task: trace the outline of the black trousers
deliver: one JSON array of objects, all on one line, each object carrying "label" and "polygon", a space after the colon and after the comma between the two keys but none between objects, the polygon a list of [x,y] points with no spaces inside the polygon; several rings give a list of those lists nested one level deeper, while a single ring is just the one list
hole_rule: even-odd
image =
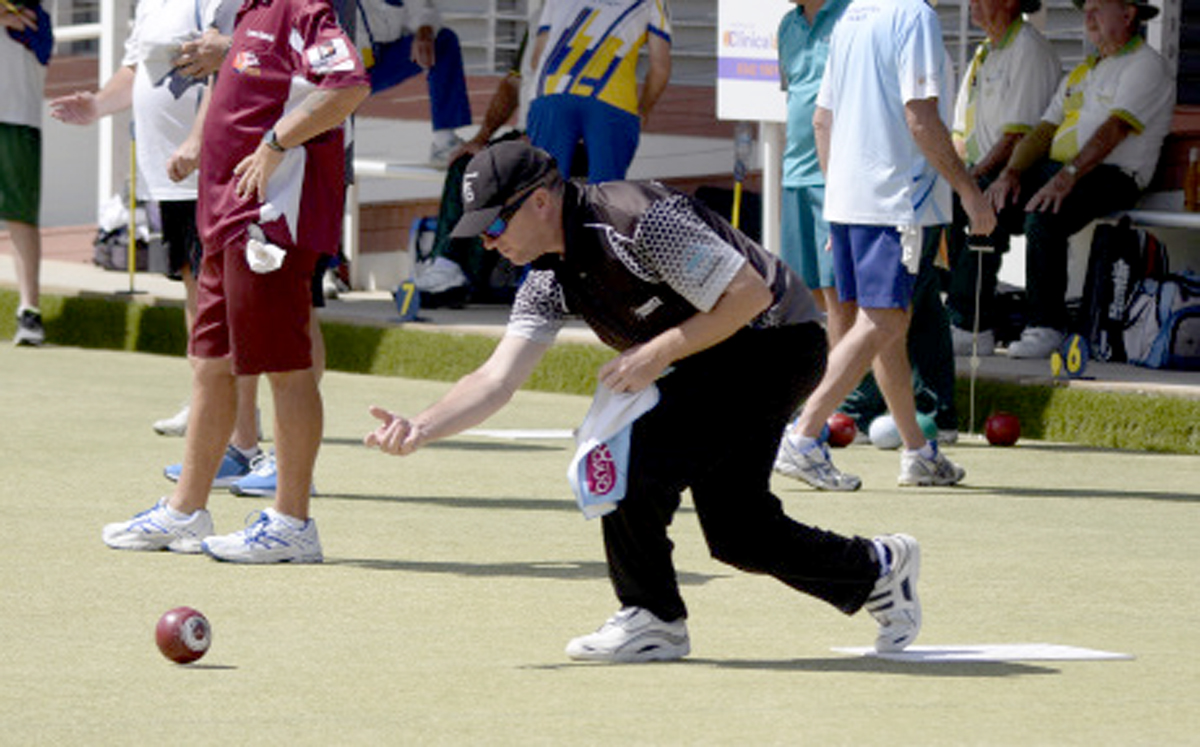
[{"label": "black trousers", "polygon": [[636,422],[632,432],[628,490],[618,509],[602,518],[610,577],[622,606],[642,606],[668,622],[688,614],[678,588],[668,530],[684,489],[689,489],[712,557],[748,572],[766,574],[851,614],[862,606],[878,578],[878,565],[869,539],[847,537],[796,522],[784,514],[781,502],[770,491],[769,481],[780,437],[790,416],[823,376],[827,352],[825,333],[817,323],[766,330],[745,329],[726,341],[681,362],[659,382],[660,403]]}]

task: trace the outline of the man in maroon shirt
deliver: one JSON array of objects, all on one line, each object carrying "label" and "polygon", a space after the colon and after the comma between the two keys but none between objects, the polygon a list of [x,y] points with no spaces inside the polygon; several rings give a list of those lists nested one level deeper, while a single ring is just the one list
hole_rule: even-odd
[{"label": "man in maroon shirt", "polygon": [[[193,422],[189,425],[182,474],[173,494],[131,520],[105,526],[102,537],[109,546],[120,549],[205,552],[216,559],[247,563],[320,562],[323,556],[316,527],[308,512],[313,469],[323,429],[323,407],[312,365],[310,340],[311,278],[319,256],[336,254],[343,208],[345,159],[341,124],[370,93],[369,82],[356,50],[337,22],[328,0],[247,0],[239,13],[231,46],[213,87],[203,133],[197,221],[205,251],[199,281],[197,317],[188,349],[194,361]],[[273,391],[278,484],[275,501],[252,525],[232,534],[216,537],[206,505],[210,487],[233,427],[236,403],[235,376],[266,373]]]}]

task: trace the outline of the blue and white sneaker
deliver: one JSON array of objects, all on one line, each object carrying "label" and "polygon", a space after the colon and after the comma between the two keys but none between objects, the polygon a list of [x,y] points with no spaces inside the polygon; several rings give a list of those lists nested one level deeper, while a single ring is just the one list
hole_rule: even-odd
[{"label": "blue and white sneaker", "polygon": [[281,563],[322,563],[323,555],[315,521],[310,518],[298,526],[297,520],[281,515],[270,507],[257,514],[256,518],[245,529],[231,534],[209,537],[200,545],[203,552],[215,559],[229,562],[258,564]]},{"label": "blue and white sneaker", "polygon": [[184,519],[175,519],[167,507],[167,498],[163,497],[154,507],[136,515],[130,520],[106,525],[101,532],[104,543],[114,549],[149,551],[166,550],[182,553],[200,553],[202,540],[213,534],[213,523],[208,510],[200,509]]},{"label": "blue and white sneaker", "polygon": [[878,536],[874,540],[885,548],[888,571],[880,576],[864,606],[879,624],[875,648],[879,653],[893,653],[903,650],[916,639],[922,624],[922,611],[916,587],[919,578],[920,562],[920,550],[918,542],[912,537],[904,534]]},{"label": "blue and white sneaker", "polygon": [[[250,473],[230,484],[230,491],[235,495],[247,497],[263,497],[272,498],[276,495],[278,474],[275,456],[274,452],[267,452],[255,457],[251,464],[251,469]],[[314,484],[310,489],[310,495],[314,497],[317,493]]]},{"label": "blue and white sneaker", "polygon": [[[262,455],[261,450],[257,456],[247,458],[235,447],[229,444],[212,484],[213,488],[228,488],[251,472],[254,461]],[[182,471],[182,463],[166,466],[162,472],[166,478],[173,482],[178,482]]]},{"label": "blue and white sneaker", "polygon": [[802,450],[793,443],[789,434],[785,433],[781,439],[773,469],[778,473],[802,481],[819,490],[838,491],[855,491],[861,487],[861,480],[858,476],[842,472],[832,463],[827,442],[819,441]]}]

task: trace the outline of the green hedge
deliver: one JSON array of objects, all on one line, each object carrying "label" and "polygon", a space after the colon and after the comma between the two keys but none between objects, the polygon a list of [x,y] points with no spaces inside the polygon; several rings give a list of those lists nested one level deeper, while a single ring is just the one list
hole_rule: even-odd
[{"label": "green hedge", "polygon": [[[981,432],[987,415],[1000,409],[1019,416],[1024,437],[1119,449],[1200,454],[1200,400],[1148,394],[1131,394],[982,380],[976,383],[975,432]],[[496,343],[495,338],[479,335],[327,322],[322,325],[326,341],[328,369],[348,372],[447,381],[455,380],[484,362]],[[48,338],[53,344],[184,356],[186,348],[182,308],[176,304],[157,306],[122,297],[87,295],[68,297],[42,295],[41,305]],[[597,368],[613,354],[603,346],[561,342],[549,351],[525,387],[532,390],[588,395],[595,389]],[[16,291],[0,289],[0,339],[11,338],[15,330]],[[961,378],[957,394],[961,428],[965,433],[970,412],[966,380]]]}]

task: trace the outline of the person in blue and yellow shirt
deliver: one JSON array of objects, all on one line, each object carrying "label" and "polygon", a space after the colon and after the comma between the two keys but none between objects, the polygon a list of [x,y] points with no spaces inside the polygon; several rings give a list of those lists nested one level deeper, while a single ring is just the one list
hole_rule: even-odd
[{"label": "person in blue and yellow shirt", "polygon": [[[665,0],[556,0],[545,5],[538,30],[532,59],[538,71],[536,97],[527,116],[531,141],[552,154],[561,173],[572,173],[571,163],[575,145],[582,140],[588,156],[588,182],[624,179],[636,151],[642,125],[669,82],[671,37],[670,22]],[[650,62],[639,93],[636,71],[639,51],[645,46]]]}]

